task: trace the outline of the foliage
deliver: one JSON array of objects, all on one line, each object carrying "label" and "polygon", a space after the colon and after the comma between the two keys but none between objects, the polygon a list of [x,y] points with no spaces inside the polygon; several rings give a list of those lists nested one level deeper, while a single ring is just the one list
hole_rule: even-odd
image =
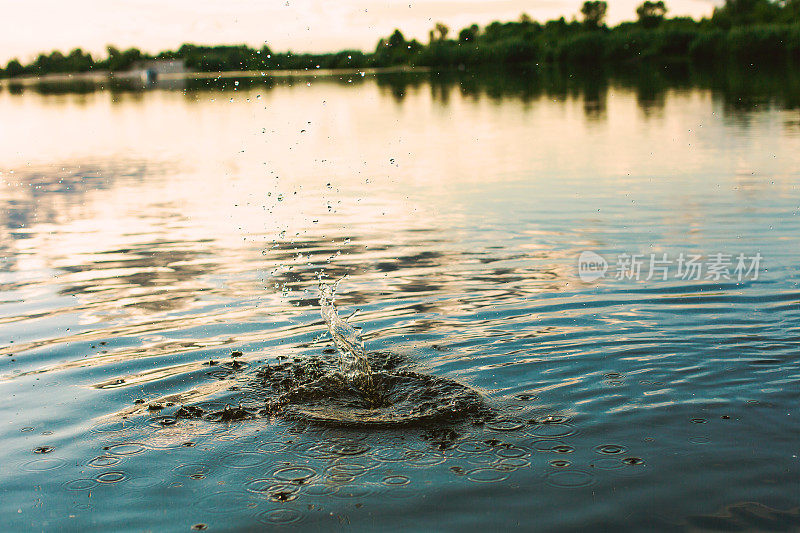
[{"label": "foliage", "polygon": [[663,20],[667,12],[667,8],[663,0],[655,2],[647,0],[636,9],[639,24],[646,28],[653,28],[659,25]]},{"label": "foliage", "polygon": [[600,0],[591,0],[584,2],[581,11],[584,18],[584,25],[590,29],[595,29],[601,26],[606,15],[608,5],[607,2]]}]

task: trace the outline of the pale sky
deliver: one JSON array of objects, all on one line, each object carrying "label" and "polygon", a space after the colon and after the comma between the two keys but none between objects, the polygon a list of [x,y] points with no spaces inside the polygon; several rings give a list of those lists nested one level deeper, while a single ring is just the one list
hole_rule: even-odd
[{"label": "pale sky", "polygon": [[[372,50],[379,38],[399,27],[408,38],[427,40],[428,30],[439,20],[455,31],[474,22],[482,26],[494,20],[516,20],[522,11],[541,21],[562,16],[569,18],[578,13],[583,0],[69,0],[0,0],[0,63],[4,64],[12,57],[30,61],[38,52],[58,49],[66,51],[79,46],[94,53],[103,53],[108,43],[124,48],[135,46],[149,52],[173,49],[185,42],[201,44],[229,44],[244,43],[258,47],[266,41],[273,50],[324,52],[347,48]],[[708,15],[721,0],[667,0],[670,15],[691,15],[697,17]],[[635,8],[642,0],[609,0],[609,23],[635,18]]]}]

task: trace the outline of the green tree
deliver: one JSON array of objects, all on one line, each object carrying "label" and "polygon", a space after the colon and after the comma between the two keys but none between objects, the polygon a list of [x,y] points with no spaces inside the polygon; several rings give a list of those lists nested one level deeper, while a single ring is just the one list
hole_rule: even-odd
[{"label": "green tree", "polygon": [[130,69],[134,63],[144,58],[143,54],[137,48],[132,48],[122,51],[113,46],[107,46],[108,57],[104,63],[105,67],[111,72],[122,71]]},{"label": "green tree", "polygon": [[800,19],[800,0],[782,0],[782,8],[780,18],[780,22],[785,23],[797,23]]},{"label": "green tree", "polygon": [[438,41],[442,41],[446,40],[449,30],[448,26],[441,22],[437,22],[435,25],[435,31],[438,35]]},{"label": "green tree", "polygon": [[15,58],[9,61],[5,69],[5,74],[9,77],[14,77],[22,74],[26,71],[23,66],[18,59]]},{"label": "green tree", "polygon": [[597,29],[602,25],[606,15],[608,6],[606,1],[598,0],[592,1],[585,1],[581,9],[581,12],[584,18],[584,25],[590,29]]},{"label": "green tree", "polygon": [[782,10],[788,2],[781,0],[777,1],[765,0],[726,0],[724,5],[715,9],[712,18],[712,22],[716,25],[726,29],[734,26],[769,23],[777,21],[780,17]]},{"label": "green tree", "polygon": [[407,41],[400,30],[396,29],[388,39],[380,39],[377,45],[372,60],[376,66],[388,66],[408,63],[411,56],[418,53],[421,50],[422,46],[417,40]]},{"label": "green tree", "polygon": [[389,38],[386,45],[390,47],[402,47],[406,46],[406,40],[402,33],[399,29],[395,29],[395,30]]},{"label": "green tree", "polygon": [[92,69],[94,62],[90,53],[84,53],[82,49],[76,48],[70,52],[68,56],[65,59],[65,63],[64,72],[86,72]]},{"label": "green tree", "polygon": [[667,12],[667,8],[663,0],[660,0],[655,2],[647,0],[636,9],[639,24],[646,28],[653,28],[659,25],[663,20]]},{"label": "green tree", "polygon": [[477,24],[473,24],[466,28],[462,29],[459,33],[458,41],[462,42],[474,42],[477,38],[479,34],[479,27]]}]

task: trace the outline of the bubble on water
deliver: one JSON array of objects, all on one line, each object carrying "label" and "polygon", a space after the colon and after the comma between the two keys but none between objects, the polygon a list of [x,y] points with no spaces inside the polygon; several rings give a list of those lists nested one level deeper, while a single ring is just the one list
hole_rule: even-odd
[{"label": "bubble on water", "polygon": [[551,485],[562,488],[578,488],[591,486],[595,482],[595,478],[591,473],[580,470],[564,469],[560,469],[547,474],[546,481]]},{"label": "bubble on water", "polygon": [[566,415],[558,414],[551,414],[539,420],[539,423],[544,424],[562,424],[566,423],[570,421],[570,417]]},{"label": "bubble on water", "polygon": [[131,429],[133,426],[133,424],[124,420],[119,421],[115,421],[95,425],[90,430],[97,433],[108,433],[119,432],[125,430]]},{"label": "bubble on water", "polygon": [[257,521],[266,525],[280,525],[293,524],[299,522],[303,518],[303,514],[298,510],[290,508],[277,508],[259,513],[256,517]]},{"label": "bubble on water", "polygon": [[88,461],[87,464],[88,466],[96,468],[103,468],[116,465],[122,460],[118,457],[110,455],[100,455]]},{"label": "bubble on water", "polygon": [[478,468],[471,470],[466,473],[466,476],[469,481],[480,483],[491,483],[500,482],[506,480],[509,476],[508,472],[489,467],[485,467],[483,468]]},{"label": "bubble on water", "polygon": [[128,475],[121,471],[113,471],[100,474],[95,478],[99,483],[103,483],[108,484],[121,482],[128,479]]},{"label": "bubble on water", "polygon": [[332,465],[326,469],[326,475],[341,478],[348,477],[354,479],[359,476],[363,475],[369,470],[366,466],[359,464],[339,464],[335,465]]},{"label": "bubble on water", "polygon": [[123,456],[135,455],[143,452],[146,448],[145,446],[139,443],[130,442],[132,443],[120,443],[108,446],[103,449],[109,453],[109,454]]},{"label": "bubble on water", "polygon": [[565,468],[571,465],[572,464],[568,461],[564,460],[552,460],[551,462],[550,460],[550,465],[556,468]]},{"label": "bubble on water", "polygon": [[256,451],[266,454],[276,454],[287,451],[290,447],[285,443],[277,441],[272,441],[270,442],[261,443],[256,447]]},{"label": "bubble on water", "polygon": [[45,459],[39,459],[28,462],[22,465],[21,469],[30,472],[41,472],[54,470],[62,467],[66,465],[66,460],[59,458],[49,458]]},{"label": "bubble on water", "polygon": [[267,494],[271,501],[280,502],[284,502],[291,501],[297,498],[301,486],[290,483],[279,483],[270,485],[265,491],[261,491],[262,494]]},{"label": "bubble on water", "polygon": [[336,487],[336,490],[330,495],[337,498],[362,498],[370,495],[373,491],[372,487],[366,484],[344,484]]},{"label": "bubble on water", "polygon": [[531,429],[530,434],[536,437],[543,438],[560,438],[573,435],[577,433],[577,429],[572,425],[564,423],[546,423]]},{"label": "bubble on water", "polygon": [[55,448],[51,446],[40,446],[33,449],[33,453],[38,454],[45,454],[50,453],[55,450]]},{"label": "bubble on water", "polygon": [[191,448],[209,439],[208,435],[201,435],[195,432],[199,427],[190,423],[192,421],[181,420],[181,424],[169,427],[160,428],[149,436],[145,444],[147,448],[164,450],[168,449]]},{"label": "bubble on water", "polygon": [[374,450],[371,455],[380,461],[389,462],[398,462],[407,461],[412,459],[422,457],[422,452],[403,447],[395,447],[393,446]]},{"label": "bubble on water", "polygon": [[306,487],[303,492],[306,495],[315,497],[320,496],[327,496],[331,494],[336,491],[335,485],[327,484],[313,484]]},{"label": "bubble on water", "polygon": [[217,514],[215,513],[230,514],[245,509],[252,509],[258,506],[258,502],[253,494],[245,492],[221,491],[219,492],[211,493],[201,497],[195,501],[195,505],[204,512]]},{"label": "bubble on water", "polygon": [[636,457],[628,457],[622,460],[623,463],[634,466],[644,465],[644,460],[640,458]]},{"label": "bubble on water", "polygon": [[363,442],[357,441],[336,441],[324,443],[316,448],[315,451],[320,457],[341,456],[355,456],[363,454],[367,452],[371,449],[370,445]]},{"label": "bubble on water", "polygon": [[533,401],[538,400],[538,396],[536,394],[530,393],[521,393],[513,396],[514,399],[520,401]]},{"label": "bubble on water", "polygon": [[429,467],[441,464],[445,462],[447,458],[444,454],[436,453],[428,453],[430,454],[425,454],[420,457],[410,461],[406,464],[409,466],[416,467]]},{"label": "bubble on water", "polygon": [[490,452],[481,452],[483,453],[471,454],[467,456],[462,459],[467,463],[471,465],[479,465],[484,466],[492,463],[497,460],[497,456]]},{"label": "bubble on water", "polygon": [[160,478],[143,476],[145,477],[132,477],[126,482],[126,486],[129,490],[134,489],[144,489],[159,486],[164,484],[164,480]]},{"label": "bubble on water", "polygon": [[607,457],[605,458],[601,458],[591,464],[596,468],[602,470],[614,470],[622,468],[626,465],[618,458]]},{"label": "bubble on water", "polygon": [[552,447],[551,450],[554,452],[564,454],[568,453],[572,453],[574,450],[574,448],[568,445],[560,444],[562,445],[557,445]]},{"label": "bubble on water", "polygon": [[389,475],[391,476],[384,477],[381,481],[384,485],[392,487],[406,485],[410,483],[410,478],[402,475]]},{"label": "bubble on water", "polygon": [[326,482],[337,484],[347,484],[351,483],[355,481],[356,475],[339,472],[331,472],[326,474],[325,478]]},{"label": "bubble on water", "polygon": [[485,451],[491,448],[488,444],[480,441],[464,441],[455,446],[457,450],[466,453],[477,453]]},{"label": "bubble on water", "polygon": [[314,469],[307,467],[288,467],[277,470],[273,473],[273,477],[277,480],[290,482],[298,484],[309,480],[317,475],[317,473]]},{"label": "bubble on water", "polygon": [[303,457],[314,457],[316,448],[317,449],[320,443],[312,441],[304,441],[302,442],[295,443],[287,445],[287,449],[296,455]]},{"label": "bubble on water", "polygon": [[211,469],[208,465],[203,464],[199,463],[187,463],[174,468],[173,471],[181,475],[185,476],[192,477],[200,475],[204,477],[210,473]]},{"label": "bubble on water", "polygon": [[267,493],[272,486],[275,485],[275,481],[271,479],[260,478],[249,481],[245,484],[245,488],[248,492],[257,493]]},{"label": "bubble on water", "polygon": [[529,455],[529,453],[526,449],[516,446],[508,444],[495,449],[494,453],[498,456],[506,458],[519,457],[523,457]]},{"label": "bubble on water", "polygon": [[555,447],[562,446],[568,446],[561,441],[555,440],[544,440],[537,440],[533,441],[530,445],[534,450],[542,452],[549,452],[553,451]]},{"label": "bubble on water", "polygon": [[527,459],[522,457],[511,457],[507,458],[503,458],[493,463],[494,468],[501,470],[511,471],[510,470],[522,468],[530,466],[531,462]]},{"label": "bubble on water", "polygon": [[594,452],[601,454],[612,455],[624,453],[626,450],[626,448],[620,445],[610,444],[600,445],[594,448]]},{"label": "bubble on water", "polygon": [[514,431],[522,428],[527,424],[523,420],[511,417],[506,417],[488,421],[486,424],[486,428],[497,431]]},{"label": "bubble on water", "polygon": [[95,479],[83,478],[72,480],[64,484],[65,490],[76,491],[86,491],[90,490],[98,485],[98,483]]},{"label": "bubble on water", "polygon": [[256,452],[234,452],[226,455],[220,458],[220,464],[227,467],[234,468],[252,468],[264,464],[269,460],[269,456],[265,454]]},{"label": "bubble on water", "polygon": [[359,456],[345,456],[334,459],[328,469],[334,469],[341,472],[348,472],[352,473],[361,472],[365,472],[381,465],[381,462],[373,458],[371,454],[367,454]]}]

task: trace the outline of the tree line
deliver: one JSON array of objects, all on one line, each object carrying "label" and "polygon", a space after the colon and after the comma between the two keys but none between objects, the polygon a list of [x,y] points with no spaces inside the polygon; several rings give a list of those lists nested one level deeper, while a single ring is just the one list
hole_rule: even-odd
[{"label": "tree line", "polygon": [[162,59],[182,60],[190,71],[209,72],[247,70],[356,68],[402,66],[454,67],[504,63],[618,63],[648,61],[711,63],[730,61],[745,64],[761,62],[800,61],[800,0],[726,0],[723,5],[714,9],[712,16],[698,20],[688,17],[667,17],[668,8],[664,1],[645,1],[636,8],[636,21],[627,21],[610,28],[605,22],[608,4],[601,0],[584,2],[578,17],[568,21],[563,17],[541,23],[524,14],[513,22],[493,22],[482,28],[477,23],[453,33],[444,23],[437,23],[429,33],[427,44],[414,39],[407,40],[399,29],[379,41],[374,51],[369,53],[353,50],[322,54],[274,53],[267,45],[255,49],[245,45],[204,46],[185,44],[176,50],[150,55],[135,48],[120,50],[110,45],[104,58],[96,58],[79,48],[65,54],[58,51],[40,55],[26,66],[14,58],[0,71],[0,76],[9,77],[97,71],[119,72],[128,70],[145,60]]}]

